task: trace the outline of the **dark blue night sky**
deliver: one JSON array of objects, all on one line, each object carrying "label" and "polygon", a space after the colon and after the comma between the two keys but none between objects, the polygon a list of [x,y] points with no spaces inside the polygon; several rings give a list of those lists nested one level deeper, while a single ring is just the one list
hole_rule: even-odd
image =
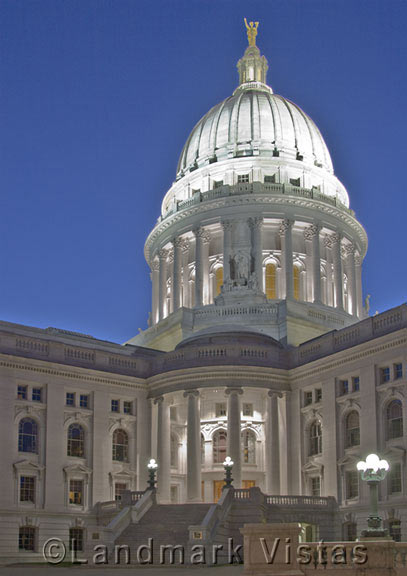
[{"label": "dark blue night sky", "polygon": [[270,63],[268,80],[274,91],[294,101],[317,123],[331,151],[336,173],[348,189],[352,207],[369,234],[369,250],[364,266],[364,292],[371,294],[371,312],[381,311],[406,301],[407,133],[406,105],[407,99],[407,3],[403,0],[301,0],[265,1],[21,0],[0,0],[0,90],[1,266],[0,319],[40,327],[52,326],[88,333],[100,338],[122,342],[136,334],[139,327],[145,328],[151,299],[149,271],[143,256],[144,240],[158,217],[162,198],[174,178],[178,156],[193,124],[212,106],[232,93],[237,83],[236,64],[247,44],[243,18],[260,21],[258,44]]}]

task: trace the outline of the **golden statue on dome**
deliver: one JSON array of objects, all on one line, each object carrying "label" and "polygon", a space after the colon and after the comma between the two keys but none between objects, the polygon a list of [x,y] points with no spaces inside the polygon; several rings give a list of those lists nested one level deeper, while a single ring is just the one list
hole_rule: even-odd
[{"label": "golden statue on dome", "polygon": [[259,23],[260,22],[255,22],[251,21],[248,25],[247,19],[245,17],[244,20],[246,27],[249,46],[253,47],[256,46],[256,42],[257,30]]}]

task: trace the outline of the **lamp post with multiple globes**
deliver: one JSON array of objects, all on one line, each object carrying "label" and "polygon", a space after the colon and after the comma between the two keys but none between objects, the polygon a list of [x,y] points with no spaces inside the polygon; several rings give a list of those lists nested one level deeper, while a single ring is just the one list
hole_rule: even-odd
[{"label": "lamp post with multiple globes", "polygon": [[370,494],[370,511],[367,523],[368,525],[368,529],[362,532],[362,537],[374,538],[387,537],[387,530],[383,529],[382,520],[378,513],[378,487],[380,482],[384,480],[389,469],[389,464],[386,460],[382,460],[375,454],[370,454],[365,461],[358,462],[357,469],[361,474],[361,478],[368,483]]},{"label": "lamp post with multiple globes", "polygon": [[232,470],[234,463],[231,458],[230,456],[227,456],[224,461],[223,465],[225,472],[225,483],[223,487],[223,489],[229,488],[232,487],[233,478],[232,477]]},{"label": "lamp post with multiple globes", "polygon": [[148,489],[153,490],[155,490],[156,478],[156,473],[158,466],[158,465],[155,459],[150,459],[150,460],[147,466],[149,472],[148,485]]}]

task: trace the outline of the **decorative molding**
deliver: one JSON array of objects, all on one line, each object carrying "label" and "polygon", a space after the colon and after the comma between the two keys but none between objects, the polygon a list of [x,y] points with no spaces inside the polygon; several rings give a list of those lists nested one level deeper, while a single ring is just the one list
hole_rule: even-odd
[{"label": "decorative molding", "polygon": [[286,219],[285,219],[280,223],[279,230],[279,235],[282,236],[290,229],[292,229],[293,223],[294,225],[294,220]]},{"label": "decorative molding", "polygon": [[321,225],[313,224],[306,228],[303,233],[305,241],[306,240],[312,241],[314,237],[318,236],[321,229]]}]

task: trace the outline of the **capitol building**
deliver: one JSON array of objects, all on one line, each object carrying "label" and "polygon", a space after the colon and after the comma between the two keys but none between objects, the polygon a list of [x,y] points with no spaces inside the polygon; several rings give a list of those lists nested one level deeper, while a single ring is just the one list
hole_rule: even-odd
[{"label": "capitol building", "polygon": [[[247,48],[237,64],[239,82],[231,95],[208,111],[193,127],[180,154],[174,182],[163,197],[161,213],[145,244],[145,257],[151,270],[152,304],[147,328],[122,345],[55,328],[41,329],[0,321],[0,358],[1,388],[0,559],[42,560],[42,547],[49,538],[57,537],[68,544],[74,538],[78,552],[100,543],[126,542],[147,531],[177,505],[186,527],[195,526],[194,538],[205,537],[209,516],[213,542],[235,521],[240,505],[261,501],[270,518],[307,523],[309,536],[355,540],[366,526],[369,509],[369,490],[357,472],[356,463],[374,451],[390,462],[390,472],[380,486],[379,511],[393,539],[407,540],[406,448],[407,444],[407,305],[371,316],[362,285],[362,267],[367,248],[367,234],[351,207],[348,192],[336,175],[326,142],[312,119],[293,102],[277,94],[267,81],[268,63],[256,44],[257,27],[249,23]],[[226,504],[223,463],[227,455],[233,459],[233,494]],[[147,490],[149,459],[157,460],[157,492]]]}]

